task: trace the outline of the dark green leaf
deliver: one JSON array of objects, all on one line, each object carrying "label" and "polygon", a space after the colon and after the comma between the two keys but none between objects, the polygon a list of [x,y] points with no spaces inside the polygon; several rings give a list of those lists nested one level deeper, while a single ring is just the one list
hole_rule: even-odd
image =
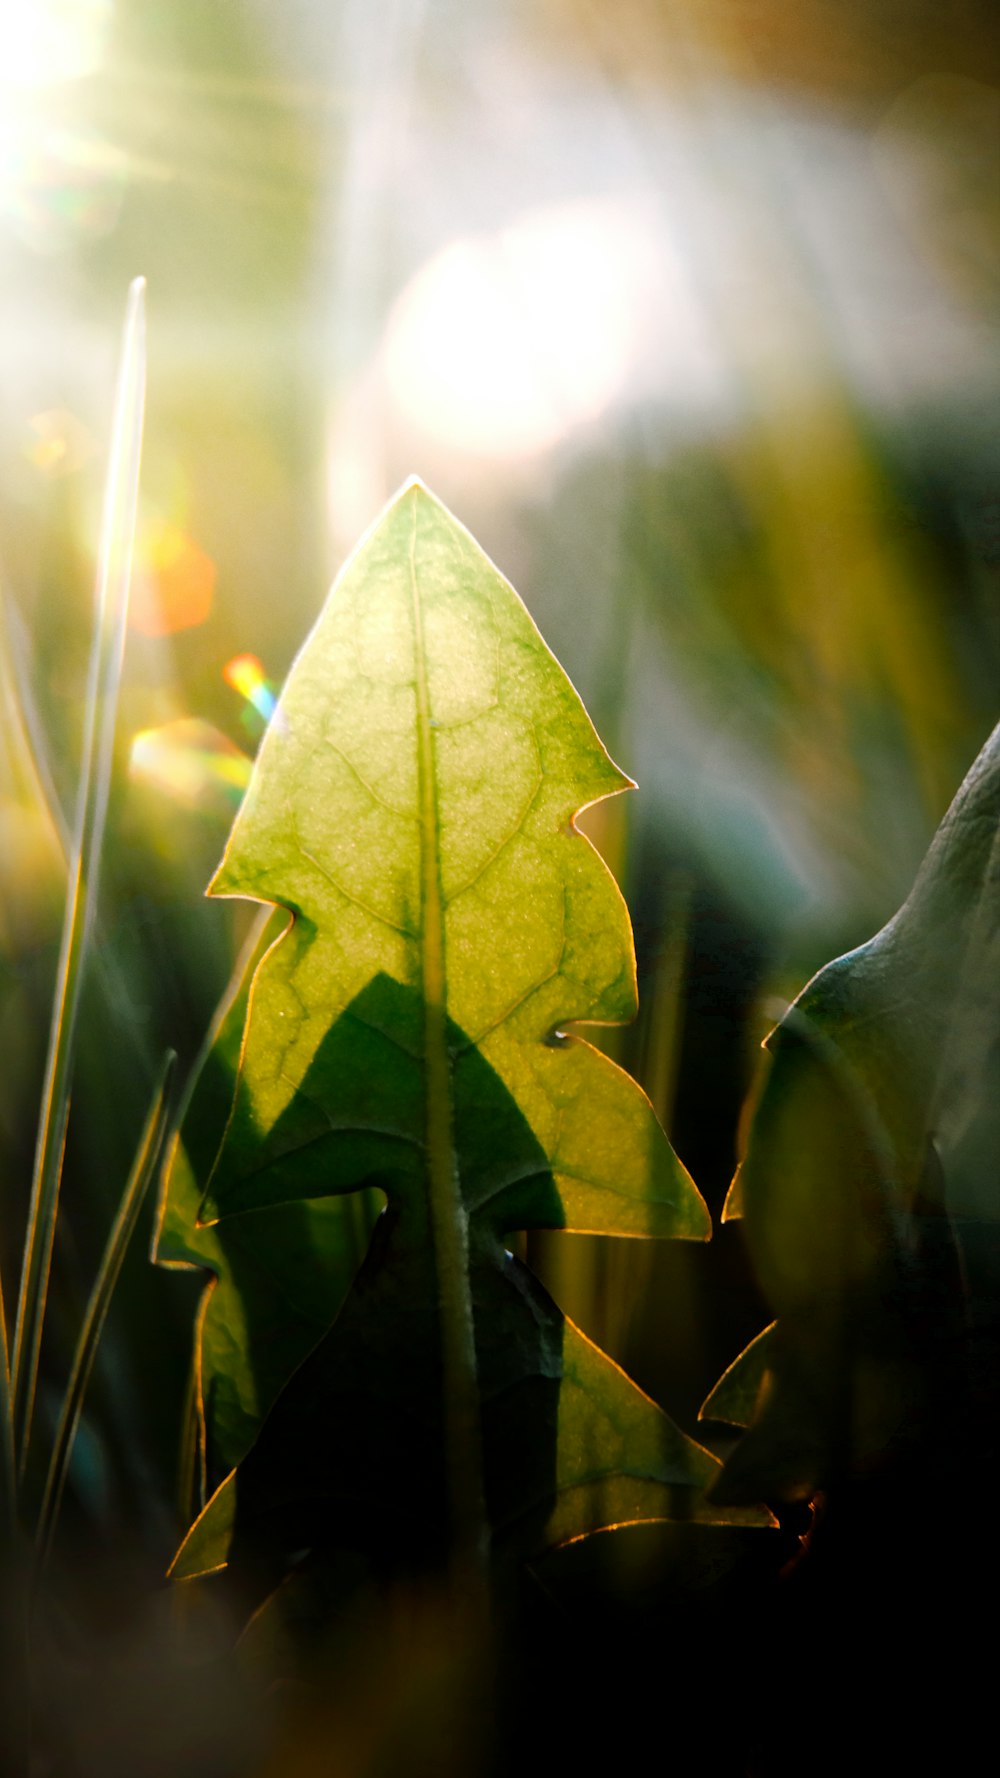
[{"label": "dark green leaf", "polygon": [[202,1451],[203,1487],[214,1488],[250,1447],[270,1406],[287,1380],[330,1325],[364,1255],[379,1201],[377,1193],[359,1193],[348,1199],[315,1200],[285,1209],[256,1211],[208,1228],[197,1225],[198,1208],[232,1101],[251,981],[259,960],[288,927],[286,912],[263,913],[219,1008],[202,1055],[192,1073],[182,1125],[166,1169],[153,1252],[155,1262],[169,1267],[202,1268],[211,1274],[198,1315],[195,1332],[195,1393]]},{"label": "dark green leaf", "polygon": [[802,1494],[914,1437],[965,1382],[969,1274],[993,1243],[978,1238],[1000,1218],[997,1166],[1000,1090],[1000,738],[998,729],[979,756],[942,824],[906,903],[875,939],[825,968],[811,981],[766,1042],[772,1062],[726,1214],[743,1214],[754,1265],[779,1325],[769,1351],[773,1378],[755,1424],[729,1461],[719,1496],[732,1500]]},{"label": "dark green leaf", "polygon": [[713,1420],[734,1426],[745,1427],[751,1424],[770,1362],[770,1349],[776,1324],[772,1323],[753,1339],[730,1365],[699,1409],[699,1419]]}]

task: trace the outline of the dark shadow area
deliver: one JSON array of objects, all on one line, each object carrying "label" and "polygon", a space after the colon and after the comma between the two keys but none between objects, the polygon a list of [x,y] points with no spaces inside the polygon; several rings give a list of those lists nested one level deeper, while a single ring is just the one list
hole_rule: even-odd
[{"label": "dark shadow area", "polygon": [[[321,1174],[333,1194],[376,1186],[387,1195],[387,1207],[377,1221],[368,1252],[334,1324],[282,1393],[237,1476],[238,1500],[231,1570],[236,1584],[258,1593],[309,1552],[314,1561],[328,1561],[333,1552],[356,1553],[375,1576],[428,1575],[446,1568],[449,1545],[437,1273],[422,1144],[405,1131],[405,1087],[396,1130],[358,1119],[347,1128],[341,1101],[335,1127],[310,1138],[304,1164],[314,1188]],[[552,1498],[564,1317],[530,1272],[506,1251],[501,1236],[511,1226],[558,1226],[563,1214],[546,1157],[504,1083],[456,1026],[448,1026],[453,1057],[454,1137],[463,1191],[475,1188],[476,1202],[470,1221],[470,1270],[481,1394],[487,1511],[495,1529],[543,1521]],[[316,1108],[329,1099],[327,1084],[352,1078],[359,1040],[412,1028],[418,993],[380,974],[371,981],[325,1036],[299,1093]],[[265,1144],[287,1186],[300,1159],[279,1120]],[[383,1077],[379,1097],[391,1105],[394,1084]],[[288,1110],[301,1132],[301,1106]],[[403,1071],[419,1062],[400,1055]]]},{"label": "dark shadow area", "polygon": [[[281,910],[262,927],[241,984],[201,1064],[183,1119],[184,1170],[172,1169],[157,1246],[164,1263],[203,1266],[213,1280],[195,1335],[205,1417],[205,1463],[207,1494],[211,1494],[249,1447],[260,1424],[285,1382],[331,1324],[364,1256],[380,1201],[376,1193],[360,1192],[349,1197],[308,1203],[301,1200],[234,1216],[203,1231],[196,1222],[201,1193],[211,1173],[232,1106],[251,980],[264,952],[287,925],[287,915]],[[234,1297],[239,1302],[239,1328],[229,1326]],[[233,1364],[233,1345],[238,1339],[242,1363]]]}]

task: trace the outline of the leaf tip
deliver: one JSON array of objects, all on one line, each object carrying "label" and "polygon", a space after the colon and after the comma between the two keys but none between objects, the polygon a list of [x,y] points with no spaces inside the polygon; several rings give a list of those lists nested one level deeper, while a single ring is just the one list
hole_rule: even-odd
[{"label": "leaf tip", "polygon": [[199,1205],[195,1225],[196,1230],[215,1226],[220,1220],[220,1213],[219,1208],[214,1198],[210,1193],[206,1193]]},{"label": "leaf tip", "polygon": [[219,1485],[185,1535],[168,1569],[166,1578],[175,1582],[198,1579],[221,1571],[228,1566],[235,1527],[237,1500],[235,1468]]},{"label": "leaf tip", "polygon": [[[423,504],[448,512],[443,502],[434,494],[420,476],[414,473],[407,477],[387,502],[382,517],[386,516],[394,510],[407,504]],[[453,515],[447,514],[453,520]],[[377,525],[381,520],[376,520]]]},{"label": "leaf tip", "polygon": [[710,1242],[713,1236],[713,1223],[711,1213],[706,1202],[693,1177],[678,1156],[674,1155],[675,1162],[680,1171],[685,1186],[690,1219],[687,1237],[704,1244]]},{"label": "leaf tip", "polygon": [[737,1169],[728,1190],[721,1213],[721,1221],[725,1223],[741,1219],[744,1213],[742,1174],[742,1162]]}]

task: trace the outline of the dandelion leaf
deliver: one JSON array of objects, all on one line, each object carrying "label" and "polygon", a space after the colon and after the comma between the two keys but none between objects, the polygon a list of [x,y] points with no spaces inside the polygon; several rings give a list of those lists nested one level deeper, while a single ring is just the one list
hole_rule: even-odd
[{"label": "dandelion leaf", "polygon": [[997,1339],[1000,1104],[1000,728],[988,741],[955,797],[904,905],[874,939],[819,971],[766,1041],[771,1062],[727,1212],[742,1215],[755,1270],[778,1322],[767,1344],[768,1379],[751,1426],[732,1455],[715,1497],[734,1500],[801,1496],[898,1451],[951,1442],[957,1452],[975,1438],[962,1416],[993,1396],[987,1380]]},{"label": "dandelion leaf", "polygon": [[628,914],[613,879],[573,819],[588,804],[628,787],[517,595],[455,519],[418,483],[407,485],[348,561],[286,684],[211,891],[282,905],[293,919],[256,968],[231,1115],[199,1214],[222,1230],[237,1219],[377,1187],[387,1198],[365,1259],[332,1324],[277,1400],[255,1444],[191,1532],[175,1567],[179,1575],[247,1557],[280,1573],[297,1551],[354,1545],[393,1567],[444,1563],[480,1503],[491,1551],[527,1555],[616,1523],[659,1517],[766,1523],[761,1512],[708,1506],[704,1495],[719,1466],[565,1318],[532,1274],[506,1250],[511,1231],[552,1228],[619,1235],[708,1238],[708,1212],[636,1083],[567,1028],[578,1021],[626,1022],[636,1011],[635,965]]}]

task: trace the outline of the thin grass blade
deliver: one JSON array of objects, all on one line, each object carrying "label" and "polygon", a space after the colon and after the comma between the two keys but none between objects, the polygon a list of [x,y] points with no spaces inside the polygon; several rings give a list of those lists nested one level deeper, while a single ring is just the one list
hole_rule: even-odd
[{"label": "thin grass blade", "polygon": [[[0,705],[4,712],[4,730],[2,740],[4,760],[0,762],[0,772],[7,768],[10,790],[41,808],[49,807],[55,828],[59,818],[56,804],[49,803],[37,770],[13,655],[14,644],[4,586],[0,585]],[[16,1474],[8,1328],[3,1280],[0,1275],[0,1538],[15,1538],[16,1514]],[[68,850],[68,841],[62,836],[64,857]]]},{"label": "thin grass blade", "polygon": [[56,1434],[36,1534],[36,1552],[39,1569],[47,1561],[57,1520],[74,1442],[104,1323],[126,1252],[148,1190],[160,1164],[171,1119],[169,1085],[176,1059],[174,1052],[167,1052],[157,1081],[147,1118],[113,1226],[110,1232],[80,1330]]},{"label": "thin grass blade", "polygon": [[11,1363],[14,1437],[21,1475],[27,1459],[59,1196],[80,998],[96,900],[102,845],[111,778],[114,731],[123,654],[134,541],[145,395],[145,281],[137,278],[129,288],[96,575],[96,617],[88,676],[81,769],[62,939],[53,1008]]},{"label": "thin grass blade", "polygon": [[9,1543],[12,1547],[16,1534],[16,1463],[13,1430],[12,1401],[6,1316],[2,1280],[0,1278],[0,1446],[0,1549]]}]

